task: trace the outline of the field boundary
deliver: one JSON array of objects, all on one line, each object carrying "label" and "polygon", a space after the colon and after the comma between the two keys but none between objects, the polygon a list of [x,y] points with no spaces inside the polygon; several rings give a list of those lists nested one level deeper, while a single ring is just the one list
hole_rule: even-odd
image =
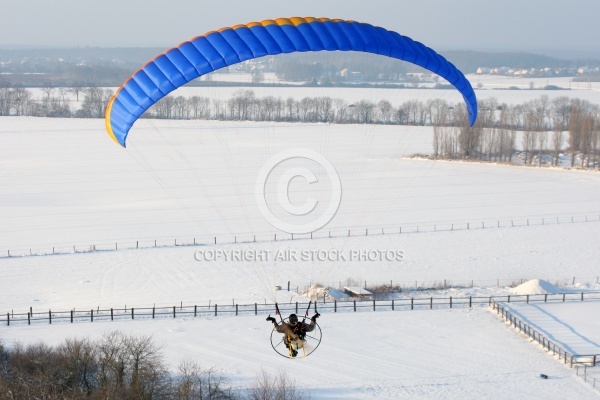
[{"label": "field boundary", "polygon": [[183,246],[207,246],[304,240],[331,238],[394,235],[440,232],[524,227],[533,226],[569,224],[578,223],[600,222],[600,214],[595,216],[587,215],[581,215],[566,217],[545,217],[486,220],[482,221],[464,221],[455,223],[445,222],[436,223],[432,222],[404,224],[404,225],[380,227],[357,227],[348,229],[324,230],[308,234],[268,233],[244,233],[236,235],[209,235],[194,237],[149,239],[104,243],[53,246],[52,248],[36,248],[32,246],[26,248],[1,250],[0,259],[8,258],[76,254],[113,251],[156,248],[171,248]]},{"label": "field boundary", "polygon": [[[206,305],[178,305],[158,307],[129,307],[102,309],[83,309],[35,311],[31,308],[26,312],[8,312],[0,315],[0,324],[12,327],[44,323],[48,324],[146,319],[187,318],[250,315],[267,315],[276,313],[275,304],[263,303],[252,304]],[[588,292],[569,292],[550,294],[490,296],[448,297],[409,297],[384,300],[372,299],[334,300],[323,298],[316,299],[313,303],[314,309],[322,313],[381,311],[399,311],[468,308],[490,306],[507,319],[509,314],[512,322],[516,320],[500,303],[569,302],[600,301],[600,291],[590,291]],[[301,314],[307,309],[308,302],[296,302],[292,303],[279,303],[278,306],[282,314],[292,313]],[[594,362],[600,362],[599,358]]]},{"label": "field boundary", "polygon": [[[546,352],[551,352],[554,356],[558,355],[558,361],[562,359],[564,364],[568,364],[571,369],[576,365],[583,365],[593,367],[600,364],[600,354],[573,354],[564,349],[559,345],[548,338],[545,335],[517,317],[505,306],[495,299],[491,299],[490,304],[490,308],[497,313],[499,317],[509,325],[519,330],[519,332],[528,337],[534,342],[538,343]],[[580,301],[584,301],[584,296],[582,292]]]}]

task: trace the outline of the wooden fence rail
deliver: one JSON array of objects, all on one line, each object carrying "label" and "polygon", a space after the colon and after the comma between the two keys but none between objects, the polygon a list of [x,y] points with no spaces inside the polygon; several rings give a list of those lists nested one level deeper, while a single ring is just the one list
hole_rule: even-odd
[{"label": "wooden fence rail", "polygon": [[[595,366],[600,364],[600,354],[590,354],[586,355],[570,353],[548,338],[543,334],[511,313],[506,307],[498,302],[497,299],[492,299],[490,303],[490,307],[497,312],[498,315],[511,326],[513,326],[521,332],[542,346],[546,351],[558,356],[559,361],[562,360],[572,368],[575,365],[580,365]],[[581,293],[579,301],[584,301],[584,293]],[[546,302],[548,295],[544,295]],[[528,295],[528,300],[530,300]]]},{"label": "wooden fence rail", "polygon": [[588,365],[584,365],[580,366],[576,366],[576,375],[580,377],[585,382],[591,384],[594,389],[599,390],[600,390],[600,380],[599,378],[588,373],[587,369]]},{"label": "wooden fence rail", "polygon": [[[65,323],[144,319],[177,318],[227,316],[250,315],[266,315],[275,313],[275,304],[252,303],[254,304],[204,305],[185,305],[162,307],[142,307],[99,309],[74,309],[66,311],[58,311],[46,310],[35,313],[32,308],[27,312],[16,313],[10,312],[0,314],[0,323],[9,326],[42,323]],[[529,295],[517,295],[478,297],[409,297],[386,300],[364,299],[341,301],[324,298],[316,299],[315,306],[321,312],[334,312],[393,311],[458,308],[468,308],[481,305],[499,307],[498,303],[524,302],[529,303],[537,302],[600,301],[600,292],[581,292],[579,293],[568,293]],[[279,304],[279,308],[284,315],[292,312],[298,314],[304,311],[308,303],[291,303]],[[526,330],[521,321],[513,322]]]},{"label": "wooden fence rail", "polygon": [[216,236],[205,235],[201,237],[146,239],[119,243],[111,242],[72,245],[40,249],[33,248],[5,249],[0,250],[0,258],[21,257],[60,254],[67,254],[126,250],[163,247],[196,246],[204,246],[228,244],[306,240],[324,238],[407,234],[463,230],[487,229],[492,228],[523,227],[541,225],[596,222],[600,222],[600,215],[579,215],[567,217],[543,217],[465,222],[413,223],[403,226],[371,227],[347,229],[341,228],[333,230],[300,235],[296,234],[246,233]]}]

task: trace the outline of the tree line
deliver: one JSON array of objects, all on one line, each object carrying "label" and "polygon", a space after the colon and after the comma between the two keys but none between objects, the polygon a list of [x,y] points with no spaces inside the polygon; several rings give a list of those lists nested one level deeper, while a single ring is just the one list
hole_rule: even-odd
[{"label": "tree line", "polygon": [[96,341],[85,338],[68,339],[54,348],[41,342],[26,346],[17,344],[9,348],[0,342],[0,399],[128,399],[135,400],[172,399],[189,400],[193,399],[234,400],[284,399],[299,400],[308,398],[309,394],[297,387],[294,381],[282,372],[274,376],[270,375],[263,370],[257,376],[253,386],[246,389],[235,389],[226,378],[213,368],[203,368],[195,361],[185,360],[180,363],[175,373],[170,372],[160,349],[149,336],[132,336],[117,331],[106,334]]},{"label": "tree line", "polygon": [[[362,100],[351,103],[344,99],[326,96],[306,97],[300,99],[269,96],[257,97],[253,90],[242,89],[235,92],[226,101],[202,96],[165,96],[144,114],[143,118],[265,121],[351,124],[389,124],[433,127],[432,158],[468,159],[502,162],[516,162],[515,155],[525,164],[558,165],[562,151],[568,151],[570,165],[585,168],[598,168],[600,144],[600,107],[585,100],[561,96],[551,99],[545,95],[522,104],[512,105],[501,103],[494,97],[478,101],[479,115],[474,127],[468,126],[466,110],[463,103],[453,104],[441,99],[431,99],[426,101],[410,100],[396,106],[387,100],[374,101]],[[35,99],[29,90],[21,88],[0,88],[0,116],[19,115],[47,117],[103,118],[106,106],[113,93],[110,89],[91,87],[55,88],[42,88],[42,99]],[[79,107],[73,110],[69,95],[82,100]],[[522,151],[516,153],[517,143]]]},{"label": "tree line", "polygon": [[[520,158],[522,163],[528,165],[545,165],[558,166],[562,152],[568,152],[568,164],[572,167],[590,168],[599,169],[600,133],[600,107],[585,100],[562,96],[552,99],[544,95],[520,105],[510,106],[498,103],[497,99],[491,98],[478,102],[479,114],[476,124],[472,127],[468,126],[464,109],[449,114],[442,108],[433,122],[433,158],[465,159],[513,163],[516,153]],[[517,143],[520,144],[520,153],[515,151]]]}]

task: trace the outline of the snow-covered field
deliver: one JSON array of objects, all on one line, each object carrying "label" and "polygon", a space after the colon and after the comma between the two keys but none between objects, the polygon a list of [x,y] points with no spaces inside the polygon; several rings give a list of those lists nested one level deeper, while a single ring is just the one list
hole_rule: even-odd
[{"label": "snow-covered field", "polygon": [[[430,151],[430,128],[139,120],[133,129],[126,151],[116,146],[104,132],[103,121],[67,119],[1,118],[0,131],[0,313],[48,310],[187,304],[302,301],[296,292],[274,291],[274,285],[304,286],[317,281],[337,287],[347,281],[394,282],[404,287],[431,282],[472,283],[472,287],[436,291],[436,296],[473,296],[511,293],[508,284],[538,278],[563,285],[562,290],[598,290],[598,247],[595,239],[600,232],[600,177],[597,172],[404,159],[404,155]],[[600,396],[571,370],[503,324],[483,306],[470,309],[324,313],[320,321],[323,332],[322,346],[307,359],[287,360],[273,352],[268,341],[270,329],[264,315],[166,319],[0,327],[0,340],[6,343],[46,341],[55,345],[67,337],[96,336],[114,330],[153,335],[173,368],[182,358],[194,358],[204,367],[216,366],[237,387],[249,386],[262,367],[270,373],[284,370],[317,399],[387,398],[504,399],[588,399]],[[255,198],[257,173],[270,156],[289,148],[307,148],[324,156],[334,165],[342,183],[343,200],[333,219],[311,240],[305,235],[294,240],[272,227],[258,210]],[[582,341],[599,354],[600,328],[591,316],[598,315],[600,302],[515,306],[519,313],[577,351]],[[273,254],[307,250],[402,251],[403,260],[274,260]],[[264,251],[272,257],[257,261],[196,261],[196,251],[239,250]],[[322,187],[310,195],[326,195],[329,191]],[[553,323],[540,322],[538,316],[546,316]],[[138,245],[144,249],[122,249]]]},{"label": "snow-covered field", "polygon": [[[273,96],[285,99],[292,97],[299,101],[305,97],[327,96],[344,100],[349,104],[362,100],[377,102],[384,99],[389,101],[396,107],[404,102],[416,100],[424,102],[430,99],[443,99],[451,103],[459,103],[463,101],[458,91],[451,89],[432,89],[433,83],[420,83],[418,88],[393,89],[389,88],[351,88],[306,87],[297,82],[281,82],[271,73],[266,73],[264,83],[282,83],[292,85],[288,87],[248,87],[242,88],[234,86],[221,87],[201,86],[203,87],[184,86],[171,94],[175,96],[204,96],[212,99],[227,100],[240,89],[253,91],[257,97]],[[577,98],[598,104],[600,100],[600,82],[575,82],[572,77],[528,78],[517,78],[505,76],[479,74],[470,74],[466,76],[475,90],[478,100],[497,98],[501,104],[515,105],[521,104],[545,95],[551,99],[562,96]],[[212,74],[212,81],[251,83],[251,75],[247,73]],[[72,109],[78,109],[83,99],[81,94],[78,102],[73,94],[56,89],[51,96],[68,101]],[[42,100],[48,95],[41,89],[28,88],[34,99]],[[548,85],[555,86],[563,90],[543,90]]]}]

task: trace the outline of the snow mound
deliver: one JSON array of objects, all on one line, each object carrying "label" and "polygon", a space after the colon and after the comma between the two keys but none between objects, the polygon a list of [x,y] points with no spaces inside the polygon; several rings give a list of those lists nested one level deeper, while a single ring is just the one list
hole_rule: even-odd
[{"label": "snow mound", "polygon": [[311,286],[306,292],[302,293],[302,294],[312,300],[317,300],[324,297],[323,296],[327,293],[327,288],[322,286],[318,284]]},{"label": "snow mound", "polygon": [[546,281],[538,279],[534,279],[526,282],[510,290],[514,293],[522,295],[533,294],[549,294],[560,293],[561,291],[558,287]]}]

